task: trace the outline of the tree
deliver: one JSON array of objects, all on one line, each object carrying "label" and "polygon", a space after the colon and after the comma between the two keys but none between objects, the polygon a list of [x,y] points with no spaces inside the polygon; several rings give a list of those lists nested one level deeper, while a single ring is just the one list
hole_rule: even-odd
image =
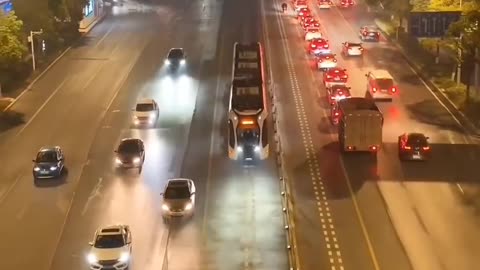
[{"label": "tree", "polygon": [[14,65],[21,61],[27,50],[25,44],[22,42],[23,38],[22,33],[23,22],[18,19],[14,12],[7,14],[0,14],[0,65],[2,69],[5,69],[12,65]]},{"label": "tree", "polygon": [[383,2],[384,8],[395,16],[398,20],[398,25],[402,27],[404,19],[406,19],[409,13],[413,8],[413,5],[411,5],[409,0],[387,0]]}]

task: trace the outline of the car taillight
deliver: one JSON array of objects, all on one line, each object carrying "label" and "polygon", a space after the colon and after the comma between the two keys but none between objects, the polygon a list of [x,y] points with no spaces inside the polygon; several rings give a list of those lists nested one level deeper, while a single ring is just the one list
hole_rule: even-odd
[{"label": "car taillight", "polygon": [[374,145],[375,146],[370,146],[370,150],[372,151],[376,151],[378,148],[378,147]]},{"label": "car taillight", "polygon": [[299,16],[303,16],[303,12],[301,12],[300,11]]},{"label": "car taillight", "polygon": [[333,59],[333,62],[337,62],[337,60],[335,59]]},{"label": "car taillight", "polygon": [[391,90],[392,93],[394,93],[398,90],[394,87],[392,87]]},{"label": "car taillight", "polygon": [[374,86],[372,89],[373,92],[376,92],[377,90]]},{"label": "car taillight", "polygon": [[332,76],[328,75],[327,76],[328,79],[332,78]]},{"label": "car taillight", "polygon": [[412,149],[411,148],[410,146],[403,146],[403,149],[408,150]]},{"label": "car taillight", "polygon": [[327,44],[326,44],[322,47],[327,48],[330,46]]},{"label": "car taillight", "polygon": [[336,112],[335,111],[334,116],[339,116],[339,114],[340,113]]},{"label": "car taillight", "polygon": [[345,78],[345,79],[349,77],[346,75],[344,75],[343,78]]},{"label": "car taillight", "polygon": [[330,98],[333,100],[335,100],[335,97],[333,96]]},{"label": "car taillight", "polygon": [[316,45],[315,44],[311,44],[312,49],[313,48],[316,48]]},{"label": "car taillight", "polygon": [[430,150],[430,147],[429,146],[425,146],[421,148],[424,150]]},{"label": "car taillight", "polygon": [[341,90],[340,92],[339,90],[338,95],[342,95],[343,94]]}]

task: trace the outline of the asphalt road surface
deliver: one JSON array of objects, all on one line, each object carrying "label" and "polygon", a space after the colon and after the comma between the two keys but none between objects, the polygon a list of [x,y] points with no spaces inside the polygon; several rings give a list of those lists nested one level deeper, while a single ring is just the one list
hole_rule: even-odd
[{"label": "asphalt road surface", "polygon": [[[296,211],[295,216],[298,250],[302,269],[336,268],[353,269],[419,269],[475,269],[475,255],[478,245],[478,234],[474,229],[478,221],[473,211],[466,207],[459,197],[455,183],[476,181],[475,164],[479,159],[478,150],[473,144],[475,140],[464,134],[453,117],[428,89],[402,58],[398,50],[383,38],[379,43],[363,43],[366,49],[364,58],[344,58],[340,52],[342,41],[357,41],[360,26],[373,24],[373,16],[361,5],[345,10],[334,7],[329,10],[321,10],[311,5],[333,50],[337,55],[339,66],[348,69],[349,82],[353,96],[364,96],[366,88],[365,74],[371,69],[388,69],[398,82],[400,94],[392,103],[377,103],[385,116],[384,135],[384,145],[376,161],[368,157],[354,155],[343,157],[339,154],[335,129],[331,127],[327,116],[329,112],[320,72],[315,70],[313,60],[306,54],[306,42],[302,40],[303,33],[291,9],[288,14],[280,14],[280,1],[266,1],[265,6],[267,17],[275,86],[278,93],[281,110],[281,134],[284,138],[290,178],[294,189]],[[402,132],[424,132],[431,138],[433,157],[430,161],[422,163],[401,163],[398,159],[396,145],[398,137]]]},{"label": "asphalt road surface", "polygon": [[[275,165],[272,158],[255,168],[244,168],[228,160],[224,145],[226,106],[226,86],[230,77],[233,41],[261,39],[255,23],[259,15],[251,12],[251,8],[237,3],[206,0],[202,2],[182,1],[151,1],[147,4],[128,2],[122,7],[114,7],[109,16],[54,65],[12,108],[24,122],[4,130],[1,139],[3,169],[0,173],[0,230],[2,234],[0,269],[86,269],[87,245],[97,227],[114,223],[130,224],[133,234],[133,248],[132,269],[231,269],[247,267],[251,269],[288,269],[285,249],[279,188]],[[173,220],[164,225],[160,213],[160,193],[169,177],[187,176],[197,181],[197,211],[192,220]],[[45,145],[61,145],[65,151],[68,173],[60,180],[45,181],[38,186],[33,185],[31,160],[39,148]],[[126,137],[139,137],[146,143],[146,162],[141,174],[136,170],[116,172],[113,167],[113,152],[119,140]],[[160,118],[154,129],[137,129],[131,126],[131,110],[139,98],[154,98],[160,105]],[[188,55],[186,70],[173,77],[163,66],[164,57],[171,47],[184,47]],[[243,18],[251,18],[251,23],[241,24]]]}]

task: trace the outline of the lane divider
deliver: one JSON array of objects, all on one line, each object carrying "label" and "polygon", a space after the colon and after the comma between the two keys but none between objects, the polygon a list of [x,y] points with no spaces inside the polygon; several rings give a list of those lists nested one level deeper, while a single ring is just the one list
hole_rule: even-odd
[{"label": "lane divider", "polygon": [[261,12],[263,37],[266,45],[267,67],[269,76],[268,81],[268,87],[271,104],[271,112],[273,123],[274,135],[275,143],[276,161],[279,172],[280,187],[284,225],[284,228],[286,232],[286,247],[288,251],[289,267],[290,270],[296,270],[301,269],[297,249],[297,244],[295,232],[295,219],[293,209],[294,202],[290,191],[289,182],[287,179],[283,161],[284,159],[281,144],[280,137],[278,133],[278,122],[276,102],[277,98],[276,94],[274,81],[270,59],[271,46],[270,46],[268,26],[266,19],[265,7],[264,0],[261,0]]},{"label": "lane divider", "polygon": [[[303,100],[292,58],[283,21],[277,16],[277,21],[282,38],[283,51],[285,56],[288,71],[298,120],[305,149],[307,161],[316,201],[325,242],[325,246],[328,254],[330,267],[333,270],[339,269],[344,270],[342,255],[339,244],[332,214],[326,194],[326,190],[322,179],[320,175],[319,161],[316,154]],[[283,158],[283,153],[280,148],[280,157]]]}]

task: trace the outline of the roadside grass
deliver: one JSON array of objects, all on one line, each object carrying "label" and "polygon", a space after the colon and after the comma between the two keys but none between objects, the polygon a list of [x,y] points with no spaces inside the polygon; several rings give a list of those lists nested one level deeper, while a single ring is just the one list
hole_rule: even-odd
[{"label": "roadside grass", "polygon": [[[446,41],[441,41],[440,46],[442,51],[439,64],[435,63],[437,40],[431,39],[418,39],[410,36],[403,31],[399,31],[397,43],[401,46],[405,54],[409,56],[409,60],[415,64],[418,70],[449,98],[449,99],[475,126],[480,127],[480,99],[471,96],[467,101],[467,87],[463,84],[458,85],[452,78],[452,74],[455,70],[456,66],[454,52],[454,45]],[[396,39],[395,26],[390,19],[384,17],[388,16],[383,15],[378,17],[375,21],[378,27],[392,39]]]}]

